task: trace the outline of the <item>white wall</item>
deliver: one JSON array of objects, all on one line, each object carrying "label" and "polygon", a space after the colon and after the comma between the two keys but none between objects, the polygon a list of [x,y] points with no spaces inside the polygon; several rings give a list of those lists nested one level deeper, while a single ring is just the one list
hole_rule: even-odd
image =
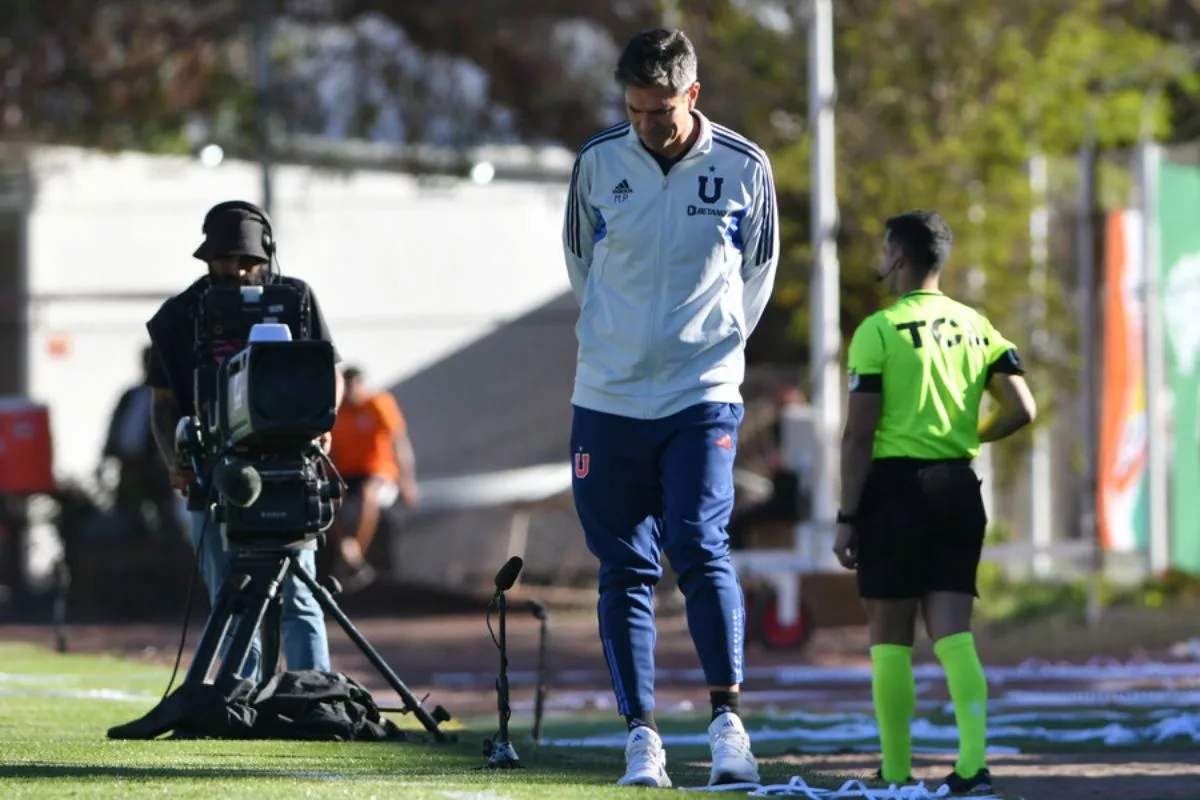
[{"label": "white wall", "polygon": [[[349,174],[285,165],[276,170],[274,224],[282,270],[314,285],[343,358],[363,366],[373,385],[393,384],[569,289],[560,252],[560,225],[566,183],[495,182],[485,186],[444,179],[436,186],[405,175],[358,172]],[[203,264],[191,258],[206,209],[223,199],[259,200],[256,165],[230,161],[209,169],[190,159],[124,154],[111,156],[68,148],[46,148],[34,156],[35,196],[30,220],[29,289],[31,294],[30,387],[32,397],[51,403],[59,474],[79,476],[94,469],[112,407],[122,390],[138,378],[140,349],[147,341],[144,324],[165,297],[180,290],[202,273]],[[70,292],[97,296],[70,298]]]}]

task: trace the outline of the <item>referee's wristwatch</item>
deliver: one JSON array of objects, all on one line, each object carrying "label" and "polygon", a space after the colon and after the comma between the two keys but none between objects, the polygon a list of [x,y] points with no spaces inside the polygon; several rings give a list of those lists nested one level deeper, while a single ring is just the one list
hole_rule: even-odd
[{"label": "referee's wristwatch", "polygon": [[846,513],[846,512],[840,509],[837,512],[836,523],[839,525],[847,524],[848,525],[852,525],[856,524],[856,519],[854,515]]}]

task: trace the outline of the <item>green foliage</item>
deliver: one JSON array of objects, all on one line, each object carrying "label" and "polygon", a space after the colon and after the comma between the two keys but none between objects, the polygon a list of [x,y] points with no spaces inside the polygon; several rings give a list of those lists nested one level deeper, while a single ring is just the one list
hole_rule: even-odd
[{"label": "green foliage", "polygon": [[[988,622],[1005,624],[1018,623],[1059,616],[1080,620],[1084,617],[1090,586],[1095,585],[1101,608],[1135,608],[1154,609],[1168,606],[1200,603],[1200,577],[1173,570],[1135,584],[1117,583],[1105,577],[1098,578],[1093,585],[1091,577],[1049,581],[1010,577],[1000,563],[985,560],[978,568],[977,581],[980,598],[976,608],[979,618]],[[1007,521],[998,521],[989,528],[984,546],[1014,541],[1014,536]]]},{"label": "green foliage", "polygon": [[0,139],[59,142],[109,149],[139,149],[178,153],[189,146],[185,132],[190,121],[212,114],[245,90],[244,73],[234,57],[242,28],[240,19],[209,6],[206,14],[196,2],[164,4],[140,0],[119,0],[102,4],[63,0],[43,0],[4,4],[0,8],[0,73],[7,77],[0,87]]},{"label": "green foliage", "polygon": [[1006,577],[997,564],[985,562],[981,565],[977,581],[980,594],[976,609],[977,617],[988,622],[1018,623],[1064,614],[1074,617],[1082,615],[1087,596],[1086,585],[1081,582],[1040,582],[1012,580]]},{"label": "green foliage", "polygon": [[[836,3],[837,175],[841,220],[839,245],[845,334],[883,301],[873,275],[886,216],[914,208],[937,208],[956,230],[956,254],[945,287],[980,306],[1005,333],[1029,350],[1030,324],[1024,315],[1035,293],[1048,304],[1047,325],[1060,336],[1072,318],[1056,275],[1064,265],[1051,264],[1049,284],[1036,293],[1028,282],[1030,189],[1025,163],[1036,151],[1051,157],[1073,154],[1086,138],[1106,147],[1134,142],[1143,132],[1160,137],[1169,133],[1168,105],[1152,101],[1167,82],[1195,91],[1186,53],[1159,37],[1113,17],[1100,0],[1016,0],[1000,4],[985,0],[899,0],[886,3],[854,2]],[[773,111],[805,115],[806,42],[803,27],[788,35],[764,29],[749,21],[729,22],[730,11],[710,21],[702,54],[707,72],[723,74],[740,53],[780,58],[760,80],[790,78],[793,93],[770,109],[762,98],[721,94],[711,112],[758,132]],[[794,332],[801,337],[808,328],[809,238],[808,206],[810,137],[775,136],[771,148],[779,191],[785,252],[776,300],[795,310]],[[963,277],[970,266],[981,270],[984,290],[968,292]]]},{"label": "green foliage", "polygon": [[[1039,581],[1009,578],[995,562],[983,562],[980,566],[977,580],[980,596],[976,611],[980,619],[995,623],[1018,623],[1058,616],[1080,619],[1084,616],[1089,590],[1089,579],[1066,581]],[[1154,609],[1172,605],[1200,603],[1200,578],[1171,570],[1162,576],[1152,578],[1135,585],[1118,584],[1103,578],[1097,583],[1100,605],[1104,608],[1135,608]]]}]

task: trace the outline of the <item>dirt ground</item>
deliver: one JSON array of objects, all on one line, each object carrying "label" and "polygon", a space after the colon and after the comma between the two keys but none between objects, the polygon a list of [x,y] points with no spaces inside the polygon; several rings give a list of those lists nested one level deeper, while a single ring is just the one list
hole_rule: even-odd
[{"label": "dirt ground", "polygon": [[[460,718],[495,714],[494,677],[500,660],[488,633],[481,613],[432,615],[408,618],[355,618],[355,625],[417,696],[429,695],[426,706],[440,704]],[[1098,752],[1085,754],[1000,756],[991,762],[1002,789],[1030,800],[1159,800],[1200,797],[1200,752]],[[1015,664],[1031,657],[1080,663],[1095,655],[1124,659],[1140,656],[1167,657],[1165,647],[1192,637],[1198,626],[1193,609],[1142,614],[1116,614],[1099,629],[1089,630],[1064,623],[1044,623],[978,634],[981,655],[988,664]],[[869,667],[865,629],[857,628],[821,629],[801,652],[771,652],[752,642],[747,651],[746,706],[761,708],[765,703],[813,710],[822,706],[821,698],[869,700],[869,689],[862,683],[843,684],[835,681],[799,687],[810,691],[805,698],[772,677],[772,668],[803,665],[835,668]],[[550,707],[555,714],[569,713],[569,707],[611,709],[611,696],[593,615],[580,612],[552,612],[549,625]],[[178,624],[79,624],[66,628],[67,648],[73,652],[108,652],[168,664],[173,662],[180,637]],[[687,701],[702,706],[707,700],[684,620],[678,614],[661,620],[657,650],[660,708],[684,708]],[[508,627],[509,669],[513,684],[514,724],[529,725],[540,625],[529,613],[510,615]],[[343,632],[330,630],[335,668],[352,675],[370,687],[383,707],[399,703],[378,672]],[[877,767],[877,755],[804,755],[784,756],[787,761],[816,768],[867,774]],[[54,647],[54,630],[48,625],[0,625],[0,639],[33,641]],[[917,758],[918,777],[930,779],[944,775],[947,758]],[[192,624],[184,654],[185,665],[199,636],[201,621]],[[1096,686],[1055,684],[1058,689],[1083,691]],[[920,644],[917,660],[929,659],[928,643]]]}]

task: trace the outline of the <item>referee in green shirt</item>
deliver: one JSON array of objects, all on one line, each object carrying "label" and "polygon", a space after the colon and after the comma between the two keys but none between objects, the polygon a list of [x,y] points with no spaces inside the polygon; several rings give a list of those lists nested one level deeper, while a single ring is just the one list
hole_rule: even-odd
[{"label": "referee in green shirt", "polygon": [[[970,628],[978,567],[987,520],[977,476],[970,465],[982,442],[998,441],[1032,422],[1037,410],[1014,345],[1003,337],[982,314],[947,297],[938,290],[939,274],[949,258],[953,236],[946,222],[935,212],[915,211],[887,219],[880,276],[899,301],[867,318],[856,330],[849,348],[849,399],[841,455],[841,497],[835,553],[843,566],[855,570],[868,619],[873,673],[872,689],[883,754],[881,779],[894,784],[910,781],[911,761],[910,721],[916,706],[911,654],[919,611],[946,675],[960,737],[958,761],[945,782],[952,793],[991,793],[991,778],[985,763],[987,684]],[[996,401],[997,411],[981,422],[978,411],[985,388]]]}]

